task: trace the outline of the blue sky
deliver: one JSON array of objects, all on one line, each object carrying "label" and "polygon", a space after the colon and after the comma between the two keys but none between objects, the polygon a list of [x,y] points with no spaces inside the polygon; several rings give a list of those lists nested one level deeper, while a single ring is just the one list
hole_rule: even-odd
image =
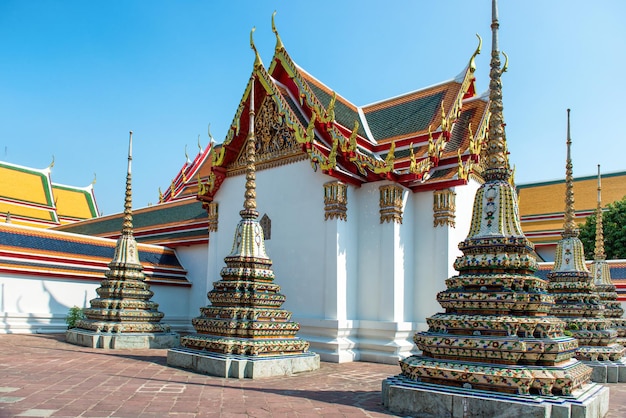
[{"label": "blue sky", "polygon": [[[252,69],[254,57],[249,47],[249,30],[256,25],[255,43],[268,68],[275,42],[271,27],[271,13],[277,9],[276,24],[286,48],[297,64],[356,105],[363,105],[451,79],[463,70],[476,46],[476,32],[484,38],[483,53],[478,57],[477,85],[480,93],[488,88],[491,5],[489,0],[393,1],[174,1],[152,0],[139,1],[1,0],[0,11],[0,160],[43,169],[54,159],[53,182],[86,187],[97,174],[95,189],[100,211],[107,215],[122,211],[128,134],[133,129],[133,207],[138,208],[158,201],[158,188],[165,190],[185,160],[185,145],[191,158],[198,152],[197,137],[206,147],[208,123],[218,143],[224,139]],[[566,123],[566,108],[571,108],[574,169],[575,176],[593,175],[599,162],[604,172],[625,171],[626,143],[619,114],[626,95],[624,72],[626,61],[626,2],[619,0],[588,1],[576,0],[500,1],[500,48],[510,56],[509,71],[503,76],[504,104],[507,137],[518,184],[564,178]]]}]

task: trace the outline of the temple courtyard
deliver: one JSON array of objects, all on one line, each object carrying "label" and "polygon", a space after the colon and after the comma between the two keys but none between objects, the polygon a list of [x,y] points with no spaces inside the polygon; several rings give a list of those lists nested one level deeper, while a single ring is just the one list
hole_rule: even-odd
[{"label": "temple courtyard", "polygon": [[[393,416],[382,407],[380,389],[382,379],[400,372],[397,365],[356,362],[338,364],[322,362],[320,370],[291,376],[255,380],[245,379],[228,379],[206,376],[166,366],[166,349],[126,350],[106,350],[81,347],[65,343],[63,334],[11,334],[0,336],[0,417],[117,417],[121,418],[162,417],[326,417],[370,417]],[[610,411],[607,417],[626,417],[626,384],[608,384],[610,391]]]}]

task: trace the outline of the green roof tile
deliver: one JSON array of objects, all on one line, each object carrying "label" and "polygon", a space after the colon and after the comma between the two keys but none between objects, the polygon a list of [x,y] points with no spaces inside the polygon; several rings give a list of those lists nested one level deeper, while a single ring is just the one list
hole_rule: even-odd
[{"label": "green roof tile", "polygon": [[442,91],[428,96],[422,97],[392,106],[367,112],[365,114],[370,130],[376,140],[409,134],[420,131],[426,130],[433,117],[440,105],[445,93]]}]

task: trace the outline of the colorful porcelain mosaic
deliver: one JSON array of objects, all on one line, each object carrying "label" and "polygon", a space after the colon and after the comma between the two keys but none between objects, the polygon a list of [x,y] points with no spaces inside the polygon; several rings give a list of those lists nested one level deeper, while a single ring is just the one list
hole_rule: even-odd
[{"label": "colorful porcelain mosaic", "polygon": [[547,315],[554,304],[554,297],[547,292],[547,283],[533,274],[538,269],[533,244],[522,234],[516,192],[510,181],[511,172],[508,161],[502,113],[502,96],[500,76],[502,72],[497,44],[497,16],[494,9],[494,45],[491,62],[490,109],[489,129],[483,157],[485,183],[476,192],[469,236],[458,246],[463,254],[455,260],[454,267],[460,273],[446,281],[447,289],[437,294],[437,299],[445,311],[428,318],[429,331],[416,333],[414,340],[423,355],[410,357],[400,361],[403,376],[413,381],[524,395],[533,394],[567,396],[589,381],[592,370],[573,358],[578,346],[576,339],[566,335],[565,322]]}]

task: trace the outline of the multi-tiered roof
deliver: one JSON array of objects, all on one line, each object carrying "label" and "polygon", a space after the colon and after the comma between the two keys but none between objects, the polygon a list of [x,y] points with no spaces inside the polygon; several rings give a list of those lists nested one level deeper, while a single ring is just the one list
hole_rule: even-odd
[{"label": "multi-tiered roof", "polygon": [[486,146],[483,177],[486,182],[477,190],[469,235],[459,246],[463,253],[454,264],[459,273],[446,281],[447,289],[436,296],[446,311],[428,318],[429,330],[415,334],[414,341],[423,354],[400,361],[403,378],[412,381],[520,394],[539,393],[545,395],[568,395],[589,380],[591,369],[574,359],[577,341],[565,335],[563,321],[547,315],[553,305],[553,297],[547,293],[547,283],[533,274],[537,267],[532,245],[521,231],[516,192],[510,181],[511,175],[504,126],[501,75],[507,68],[501,66],[498,44],[498,20],[497,5],[494,0],[493,6],[489,109],[490,115]]},{"label": "multi-tiered roof", "polygon": [[[476,96],[474,56],[480,52],[480,45],[458,77],[438,84],[364,106],[357,106],[324,84],[295,63],[285,48],[272,19],[272,27],[276,36],[276,46],[269,69],[263,68],[258,74],[257,117],[263,127],[262,140],[257,142],[257,171],[297,161],[308,160],[313,168],[354,186],[386,179],[416,191],[440,189],[466,184],[471,175],[480,176],[481,168],[478,163],[488,119],[487,97]],[[226,176],[245,173],[245,146],[248,127],[249,97],[251,86],[249,82],[223,143],[199,153],[193,161],[188,160],[161,196],[162,201],[167,202],[197,193],[201,202],[212,202]]]}]

